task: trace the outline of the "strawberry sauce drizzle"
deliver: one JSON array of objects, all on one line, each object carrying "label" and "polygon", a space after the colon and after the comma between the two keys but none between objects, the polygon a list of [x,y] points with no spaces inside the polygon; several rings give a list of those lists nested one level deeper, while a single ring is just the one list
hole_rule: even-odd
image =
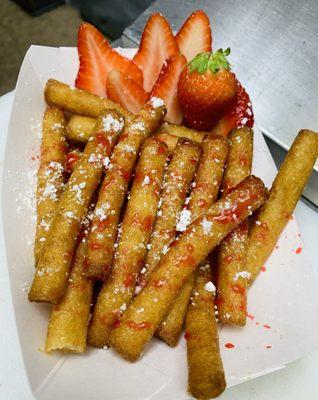
[{"label": "strawberry sauce drizzle", "polygon": [[95,136],[97,145],[99,145],[103,147],[103,148],[107,148],[110,145],[109,140],[108,140],[103,132],[97,132]]},{"label": "strawberry sauce drizzle", "polygon": [[212,217],[214,218],[212,219],[220,223],[225,224],[233,222],[237,220],[247,211],[247,207],[252,203],[253,199],[257,197],[257,195],[253,195],[249,193],[249,195],[240,201],[238,201],[229,209],[224,209],[226,208],[221,209],[219,214]]},{"label": "strawberry sauce drizzle", "polygon": [[126,325],[131,328],[135,330],[140,330],[149,329],[151,327],[151,323],[147,322],[136,323],[136,322],[129,320],[127,322],[126,320]]},{"label": "strawberry sauce drizzle", "polygon": [[191,336],[190,332],[188,332],[186,331],[184,335],[185,340],[188,340]]},{"label": "strawberry sauce drizzle", "polygon": [[246,317],[253,321],[255,318],[255,316],[251,314],[247,313],[246,312]]},{"label": "strawberry sauce drizzle", "polygon": [[106,218],[102,220],[98,220],[96,221],[97,231],[101,232],[106,228],[110,226],[112,221],[112,217],[111,216],[107,216]]},{"label": "strawberry sauce drizzle", "polygon": [[167,282],[162,280],[157,280],[153,282],[152,286],[156,288],[161,288],[167,285]]},{"label": "strawberry sauce drizzle", "polygon": [[224,258],[224,262],[226,263],[230,263],[233,259],[233,255],[228,255],[228,256]]},{"label": "strawberry sauce drizzle", "polygon": [[69,152],[66,157],[65,168],[66,172],[71,173],[72,173],[73,170],[75,165],[78,161],[80,157],[80,156],[78,153],[74,152]]},{"label": "strawberry sauce drizzle", "polygon": [[194,250],[194,249],[193,245],[189,243],[189,244],[186,245],[186,249],[190,252],[193,252]]},{"label": "strawberry sauce drizzle", "polygon": [[145,217],[143,221],[143,226],[146,231],[150,231],[152,227],[153,223],[153,218],[150,214],[149,216]]},{"label": "strawberry sauce drizzle", "polygon": [[99,250],[101,247],[101,245],[95,242],[94,242],[90,244],[90,249],[95,250]]},{"label": "strawberry sauce drizzle", "polygon": [[113,327],[115,329],[121,326],[121,321],[118,319],[117,318],[114,322]]},{"label": "strawberry sauce drizzle", "polygon": [[134,276],[131,274],[127,276],[124,282],[124,286],[127,288],[131,286],[134,280]]},{"label": "strawberry sauce drizzle", "polygon": [[246,292],[246,289],[242,287],[237,284],[235,285],[231,285],[231,289],[237,293],[238,293],[243,296],[245,296]]},{"label": "strawberry sauce drizzle", "polygon": [[200,199],[198,202],[198,206],[201,208],[205,208],[207,207],[207,203],[205,199]]},{"label": "strawberry sauce drizzle", "polygon": [[158,152],[157,150],[158,155],[166,154],[167,152],[167,150],[165,146],[161,145],[158,147]]}]

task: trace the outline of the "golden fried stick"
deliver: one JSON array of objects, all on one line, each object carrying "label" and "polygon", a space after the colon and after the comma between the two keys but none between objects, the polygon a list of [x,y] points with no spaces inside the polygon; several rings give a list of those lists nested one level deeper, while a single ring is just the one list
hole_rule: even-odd
[{"label": "golden fried stick", "polygon": [[185,325],[186,327],[185,336],[187,343],[188,375],[188,391],[197,399],[207,400],[219,396],[225,389],[226,385],[224,371],[219,349],[218,330],[217,322],[215,316],[214,300],[215,296],[215,289],[211,277],[210,264],[206,263],[199,267],[193,292],[187,312]]},{"label": "golden fried stick", "polygon": [[249,238],[249,244],[247,254],[247,266],[246,270],[250,274],[249,279],[249,285],[253,282],[262,267],[274,248],[279,236],[289,220],[305,186],[310,176],[318,154],[318,133],[308,130],[301,130],[294,141],[284,160],[274,181],[267,201],[259,211],[251,228]]},{"label": "golden fried stick", "polygon": [[114,250],[114,246],[118,229],[118,223],[122,206],[124,201],[132,172],[141,146],[146,137],[153,133],[158,127],[164,117],[166,110],[161,99],[152,98],[144,107],[140,112],[126,128],[123,134],[114,149],[107,172],[100,191],[90,234],[88,239],[89,243],[87,252],[86,263],[86,277],[92,279],[105,280],[108,276],[112,262]]},{"label": "golden fried stick", "polygon": [[196,274],[197,273],[193,272],[182,287],[176,299],[170,308],[168,313],[160,324],[156,332],[156,336],[165,341],[169,346],[173,347],[177,345],[178,341],[184,325],[184,321],[187,311],[189,302],[194,285],[195,281]]},{"label": "golden fried stick", "polygon": [[[182,126],[166,123],[165,121],[159,129],[157,134],[168,146],[169,150],[174,149],[176,145],[178,138],[183,137],[190,139],[196,142],[201,143],[206,133],[207,132],[201,132]],[[70,119],[67,128],[67,135],[68,139],[79,142],[84,143],[88,140],[91,134],[91,131],[94,126],[94,118],[89,117],[81,115],[73,115]]]},{"label": "golden fried stick", "polygon": [[226,168],[224,174],[222,189],[223,191],[223,195],[234,187],[247,177],[251,173],[253,153],[253,130],[247,127],[243,127],[234,130],[230,133],[228,137],[230,141],[230,150],[229,154]]},{"label": "golden fried stick", "polygon": [[95,118],[87,117],[80,115],[73,114],[71,117],[67,125],[67,131],[66,129],[67,139],[82,143],[86,143],[89,139],[91,135],[96,122]]},{"label": "golden fried stick", "polygon": [[172,124],[165,122],[164,122],[158,131],[158,134],[168,134],[173,135],[179,137],[184,137],[192,140],[196,142],[201,143],[206,135],[209,135],[209,132],[196,131],[196,130],[185,127],[186,126]]},{"label": "golden fried stick", "polygon": [[182,286],[187,280],[191,274],[207,256],[221,241],[231,231],[264,202],[265,196],[265,188],[261,180],[251,175],[237,186],[233,191],[213,205],[207,212],[193,222],[172,246],[162,259],[158,267],[151,276],[147,284],[135,298],[124,314],[120,324],[111,331],[110,338],[110,345],[127,360],[134,361],[138,359],[144,347],[154,334],[162,320],[175,300]]},{"label": "golden fried stick", "polygon": [[[228,142],[225,138],[214,135],[207,135],[203,141],[203,153],[199,163],[193,187],[191,192],[188,206],[188,210],[191,214],[189,219],[193,221],[206,211],[217,199],[218,192],[222,181],[224,166],[227,159],[229,149]],[[182,288],[176,300],[170,310],[168,314],[160,325],[157,331],[158,336],[171,346],[175,346],[182,331],[187,308],[194,284],[195,280],[195,272],[190,277],[187,282]]]},{"label": "golden fried stick", "polygon": [[212,204],[216,202],[222,180],[224,168],[228,156],[229,148],[228,140],[220,136],[214,135],[207,135],[202,143],[203,147],[203,152],[196,175],[195,182],[191,191],[189,202],[187,207],[191,213],[191,221],[195,220],[211,207]]},{"label": "golden fried stick", "polygon": [[38,172],[37,191],[37,222],[34,249],[35,264],[37,264],[47,236],[53,217],[56,206],[63,189],[65,180],[64,168],[67,150],[68,147],[65,138],[65,130],[66,122],[64,114],[59,108],[52,106],[46,109],[43,120],[42,129],[42,137],[40,163]]},{"label": "golden fried stick", "polygon": [[46,351],[49,352],[56,350],[60,350],[66,352],[80,353],[85,351],[86,347],[86,339],[89,314],[92,298],[93,282],[85,279],[84,274],[84,263],[87,245],[87,240],[84,236],[80,241],[77,248],[71,272],[68,281],[64,296],[59,304],[53,307],[49,322],[46,343]]},{"label": "golden fried stick", "polygon": [[81,223],[87,212],[92,197],[101,180],[104,169],[104,162],[110,154],[120,133],[124,126],[124,119],[116,110],[105,110],[97,120],[94,134],[86,146],[82,156],[65,187],[56,210],[48,236],[40,258],[29,294],[29,301],[44,302],[58,304],[63,296],[76,244],[77,237],[80,231]]},{"label": "golden fried stick", "polygon": [[[246,322],[246,307],[247,299],[246,294],[247,282],[246,261],[248,241],[248,221],[246,220],[229,234],[220,244],[218,256],[218,281],[217,302],[218,306],[219,318],[222,323],[229,323],[235,325],[244,326]],[[251,129],[244,127],[232,131],[229,136],[230,142],[230,150],[223,181],[223,195],[237,185],[251,173],[253,153],[253,132]]]},{"label": "golden fried stick", "polygon": [[150,248],[145,259],[144,267],[138,278],[138,286],[143,287],[159,263],[163,255],[168,250],[170,243],[174,240],[176,233],[176,225],[187,195],[188,188],[194,176],[201,153],[201,146],[185,138],[180,138],[167,169],[164,181],[161,197],[161,203],[149,245]]},{"label": "golden fried stick", "polygon": [[128,122],[132,118],[132,114],[118,104],[108,99],[97,96],[84,90],[73,87],[53,79],[49,79],[46,84],[44,94],[46,102],[50,105],[55,105],[60,107],[64,110],[72,113],[90,117],[97,118],[102,111],[106,109],[112,109],[116,110],[125,117],[125,121]]},{"label": "golden fried stick", "polygon": [[[91,135],[94,125],[96,121],[94,118],[78,115],[74,114],[76,115],[72,115],[67,125],[66,135],[69,140],[75,141],[81,143],[86,143]],[[163,142],[168,146],[169,152],[172,153],[175,148],[178,141],[179,137],[166,133],[160,133],[158,134],[154,134],[153,136],[157,137],[159,141]]]},{"label": "golden fried stick", "polygon": [[111,327],[119,320],[122,313],[130,303],[134,293],[137,275],[143,263],[146,253],[146,248],[156,216],[164,169],[168,154],[168,150],[166,146],[155,139],[147,139],[144,144],[137,167],[131,192],[122,224],[122,234],[118,241],[118,248],[116,253],[109,280],[103,286],[97,299],[89,329],[88,342],[94,346],[101,347],[108,344],[108,337]]}]

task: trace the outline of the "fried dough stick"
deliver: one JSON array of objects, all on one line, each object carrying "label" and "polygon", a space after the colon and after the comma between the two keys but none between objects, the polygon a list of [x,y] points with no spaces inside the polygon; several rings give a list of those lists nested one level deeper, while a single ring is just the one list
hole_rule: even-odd
[{"label": "fried dough stick", "polygon": [[[177,141],[173,141],[174,136],[178,138],[183,137],[187,138],[199,143],[202,143],[204,136],[208,133],[198,131],[182,126],[171,124],[164,122],[158,131],[158,136],[162,137],[164,142],[168,142],[168,147],[175,147]],[[84,143],[88,140],[91,134],[91,131],[94,125],[94,120],[93,118],[81,115],[73,115],[70,119],[67,128],[67,135],[68,139],[79,142]]]},{"label": "fried dough stick", "polygon": [[91,135],[96,122],[95,118],[87,117],[80,115],[73,114],[71,117],[67,125],[67,129],[66,131],[68,139],[81,143],[86,143],[89,139]]},{"label": "fried dough stick", "polygon": [[225,390],[226,384],[222,361],[220,354],[217,322],[215,316],[214,299],[215,301],[215,288],[212,282],[211,276],[210,263],[208,262],[200,266],[197,273],[195,286],[190,300],[185,323],[186,327],[185,336],[187,343],[188,375],[188,390],[195,398],[206,400],[217,397]]},{"label": "fried dough stick", "polygon": [[[87,117],[74,114],[76,115],[72,115],[67,125],[66,133],[68,139],[77,142],[82,143],[86,143],[91,135],[95,122],[96,122],[94,118]],[[168,146],[169,152],[173,152],[177,144],[179,137],[166,133],[161,133],[152,135],[158,138],[157,139],[164,143]]]},{"label": "fried dough stick", "polygon": [[86,277],[90,279],[97,279],[103,281],[107,279],[113,259],[114,247],[118,229],[118,224],[121,210],[126,194],[131,175],[135,165],[140,148],[144,140],[158,128],[166,112],[162,99],[154,98],[147,103],[140,112],[126,128],[123,134],[114,149],[110,162],[107,173],[102,184],[97,203],[90,233],[88,239],[88,245],[86,261]]},{"label": "fried dough stick", "polygon": [[188,188],[194,176],[201,153],[201,146],[187,139],[181,138],[179,140],[170,162],[165,176],[161,198],[161,205],[159,209],[149,245],[150,248],[147,254],[143,268],[138,278],[138,286],[143,287],[149,279],[150,275],[155,269],[171,243],[174,239],[176,234],[176,225],[187,195]]},{"label": "fried dough stick", "polygon": [[273,250],[280,235],[290,218],[305,186],[310,176],[318,154],[318,133],[308,130],[301,130],[295,139],[282,164],[270,190],[269,197],[267,201],[259,211],[255,221],[250,231],[247,255],[247,271],[250,275],[249,284],[251,284],[257,276],[261,268]]},{"label": "fried dough stick", "polygon": [[59,304],[53,307],[48,327],[46,343],[46,351],[49,352],[57,350],[68,352],[80,353],[85,351],[86,347],[86,339],[89,315],[92,298],[93,282],[84,278],[84,264],[87,246],[87,238],[84,236],[79,242],[70,275],[68,281],[64,296]]},{"label": "fried dough stick", "polygon": [[[222,323],[229,323],[234,325],[243,326],[246,324],[246,311],[247,297],[246,292],[248,275],[246,271],[248,236],[248,221],[246,220],[229,234],[220,244],[218,256],[218,289],[217,293],[219,318]],[[253,151],[253,130],[244,127],[232,131],[229,136],[230,142],[230,150],[223,181],[223,196],[244,179],[251,174]]]},{"label": "fried dough stick", "polygon": [[[55,128],[49,131],[54,134],[49,138],[47,127],[44,127],[43,131],[41,149],[41,160],[38,172],[37,205],[37,222],[34,253],[35,257],[35,265],[37,265],[42,250],[45,244],[46,238],[54,216],[54,213],[68,176],[72,173],[81,154],[78,150],[74,150],[66,154],[66,150],[69,146],[65,142],[65,151],[63,151],[63,139],[60,140],[56,131],[61,129],[60,123],[56,123]],[[64,124],[64,135],[65,133],[65,122]]]},{"label": "fried dough stick", "polygon": [[145,286],[133,301],[124,314],[120,324],[110,332],[110,345],[125,358],[131,361],[135,361],[139,358],[144,347],[154,334],[162,320],[175,300],[182,286],[192,273],[207,256],[223,239],[226,235],[244,220],[247,216],[264,202],[265,196],[265,188],[260,179],[250,176],[237,186],[233,191],[213,205],[208,211],[192,223],[165,255]]},{"label": "fried dough stick", "polygon": [[122,131],[124,126],[124,119],[116,110],[105,110],[98,119],[95,128],[95,133],[87,144],[85,150],[65,187],[56,210],[48,236],[38,264],[29,294],[29,301],[44,302],[58,304],[63,297],[68,276],[72,261],[78,235],[80,231],[81,223],[86,214],[93,195],[101,180],[104,169],[103,161],[111,152],[119,135]]},{"label": "fried dough stick", "polygon": [[162,180],[168,153],[167,147],[155,139],[146,139],[138,162],[131,192],[122,224],[122,234],[118,241],[118,247],[111,271],[109,280],[104,284],[97,299],[89,329],[88,342],[94,346],[101,347],[108,344],[108,338],[111,327],[119,320],[122,313],[130,303],[134,293],[137,275],[143,263],[146,253],[146,248],[156,216]]},{"label": "fried dough stick", "polygon": [[211,134],[208,132],[196,131],[196,130],[180,125],[171,124],[171,123],[164,122],[158,131],[158,134],[168,134],[173,135],[179,137],[185,137],[201,144],[205,136]]},{"label": "fried dough stick", "polygon": [[125,117],[125,121],[129,122],[132,116],[129,112],[118,104],[108,99],[99,97],[84,90],[75,88],[53,79],[49,79],[46,84],[44,95],[47,104],[61,107],[64,110],[73,113],[93,118],[97,118],[102,111],[106,109],[113,109],[117,111]]},{"label": "fried dough stick", "polygon": [[38,170],[37,193],[37,221],[35,241],[34,247],[35,265],[38,263],[54,214],[58,201],[63,190],[65,179],[64,168],[68,146],[65,139],[66,132],[65,130],[66,122],[64,114],[58,107],[51,106],[46,109],[43,120],[42,129],[42,135],[40,165]]},{"label": "fried dough stick", "polygon": [[[193,187],[190,194],[190,200],[188,205],[188,209],[191,214],[190,220],[193,221],[205,212],[217,199],[220,186],[222,181],[224,166],[227,159],[229,149],[228,142],[225,138],[214,135],[207,135],[203,141],[203,153],[199,163]],[[194,272],[183,286],[175,302],[171,308],[168,314],[160,325],[157,331],[158,336],[171,346],[175,346],[183,328],[184,320],[195,280],[195,274]]]}]

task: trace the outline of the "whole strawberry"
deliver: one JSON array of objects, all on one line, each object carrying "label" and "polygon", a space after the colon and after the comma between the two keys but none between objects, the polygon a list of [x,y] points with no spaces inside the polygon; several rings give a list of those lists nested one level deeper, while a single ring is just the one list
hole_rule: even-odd
[{"label": "whole strawberry", "polygon": [[184,118],[184,123],[189,127],[199,130],[211,130],[217,123],[229,110],[235,101],[236,93],[236,82],[234,74],[230,70],[230,65],[226,57],[230,54],[230,49],[224,50],[220,49],[213,53],[200,53],[185,67],[180,76],[178,87],[178,96],[179,102]]}]

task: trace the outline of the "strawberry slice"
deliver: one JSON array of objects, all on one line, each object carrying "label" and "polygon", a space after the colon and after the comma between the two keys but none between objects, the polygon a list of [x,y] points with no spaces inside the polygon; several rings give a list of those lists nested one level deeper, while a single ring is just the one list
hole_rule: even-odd
[{"label": "strawberry slice", "polygon": [[246,91],[236,78],[236,99],[233,107],[231,111],[224,116],[217,124],[213,129],[213,133],[218,134],[223,136],[227,136],[233,128],[238,128],[244,126],[250,127],[252,128],[254,124],[254,116],[250,98]]},{"label": "strawberry slice", "polygon": [[152,98],[154,96],[163,99],[165,104],[167,108],[167,114],[165,118],[166,121],[176,124],[180,124],[182,121],[182,113],[179,105],[177,93],[179,77],[181,72],[187,63],[186,59],[183,55],[179,54],[170,57],[163,65],[161,71],[152,91],[151,96]]},{"label": "strawberry slice", "polygon": [[165,60],[171,56],[179,53],[178,47],[170,26],[167,20],[160,13],[155,13],[149,18],[142,35],[139,49],[133,60],[143,73],[143,86],[146,92],[150,92],[152,90],[153,86],[157,79],[163,64]]},{"label": "strawberry slice", "polygon": [[108,73],[113,69],[117,69],[141,85],[143,80],[141,71],[134,62],[122,56],[114,50],[111,47],[100,31],[99,31],[92,25],[88,23],[82,23],[79,28],[78,35],[78,49],[80,65],[75,83],[76,87],[83,89],[100,96],[105,97],[106,95],[105,87]]},{"label": "strawberry slice", "polygon": [[134,114],[138,113],[148,98],[148,95],[143,88],[143,87],[127,76],[121,72],[117,70],[112,70],[108,75],[106,84],[106,88],[107,96],[112,100],[120,104],[125,108]]},{"label": "strawberry slice", "polygon": [[205,12],[201,10],[197,10],[189,16],[180,29],[176,35],[176,39],[180,52],[186,57],[187,61],[191,61],[198,53],[205,52],[211,52],[212,46],[212,37],[209,18]]}]

